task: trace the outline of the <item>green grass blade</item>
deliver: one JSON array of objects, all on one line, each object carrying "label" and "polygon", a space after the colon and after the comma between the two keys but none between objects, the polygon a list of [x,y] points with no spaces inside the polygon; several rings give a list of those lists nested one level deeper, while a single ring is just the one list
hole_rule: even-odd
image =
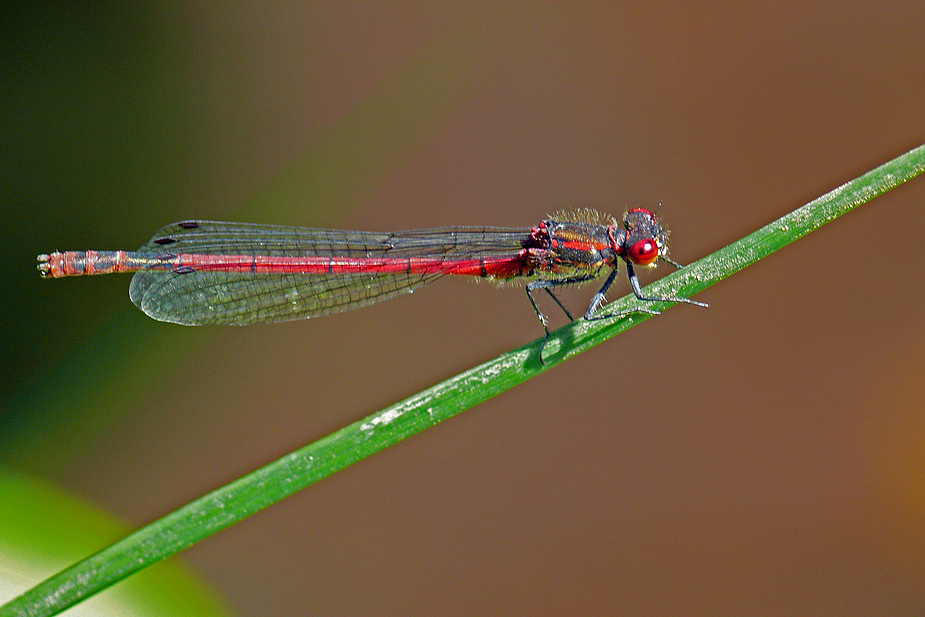
[{"label": "green grass blade", "polygon": [[[0,615],[52,615],[266,507],[378,451],[481,402],[524,381],[650,317],[642,313],[626,318],[590,322],[578,321],[551,334],[545,353],[545,365],[538,358],[538,341],[493,359],[338,431],[205,496],[151,524],[29,590],[0,609]],[[716,283],[877,196],[925,171],[925,146],[920,146],[836,189],[692,265],[662,279],[646,288],[647,294],[689,296]],[[612,303],[610,309],[619,312],[639,305],[631,296]],[[648,305],[660,310],[670,303]]]}]

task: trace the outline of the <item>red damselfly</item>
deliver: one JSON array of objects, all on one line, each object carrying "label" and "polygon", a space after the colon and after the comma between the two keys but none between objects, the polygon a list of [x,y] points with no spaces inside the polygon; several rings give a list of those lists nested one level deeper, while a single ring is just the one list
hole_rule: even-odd
[{"label": "red damselfly", "polygon": [[[186,325],[249,324],[304,319],[360,307],[410,292],[445,275],[463,275],[502,280],[520,277],[534,277],[526,286],[527,296],[548,337],[547,317],[538,309],[533,292],[544,290],[571,320],[572,316],[552,291],[561,286],[591,281],[608,268],[610,273],[584,313],[584,319],[603,319],[623,314],[598,314],[617,273],[618,262],[624,260],[633,292],[640,301],[680,302],[702,306],[708,305],[681,297],[647,297],[642,294],[634,266],[650,266],[660,259],[677,267],[681,265],[667,258],[667,231],[653,213],[643,208],[632,208],[624,216],[622,229],[612,217],[589,210],[555,214],[534,228],[458,227],[378,233],[206,221],[179,222],[160,229],[150,241],[135,252],[119,251],[59,252],[38,256],[40,273],[47,277],[134,272],[129,295],[134,304],[154,319]],[[643,307],[630,312],[658,313]]]}]

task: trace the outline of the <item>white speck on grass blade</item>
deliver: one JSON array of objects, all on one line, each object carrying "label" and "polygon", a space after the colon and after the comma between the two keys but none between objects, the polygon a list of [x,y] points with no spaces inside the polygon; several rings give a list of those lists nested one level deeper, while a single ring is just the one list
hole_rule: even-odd
[{"label": "white speck on grass blade", "polygon": [[385,412],[375,417],[368,422],[361,425],[360,429],[366,432],[371,432],[378,426],[387,426],[395,420],[403,415],[403,411],[399,409],[394,409]]}]

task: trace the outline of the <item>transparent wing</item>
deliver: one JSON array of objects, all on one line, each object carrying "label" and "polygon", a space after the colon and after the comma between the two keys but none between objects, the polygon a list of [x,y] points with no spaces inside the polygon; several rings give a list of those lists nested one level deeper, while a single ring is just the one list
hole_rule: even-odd
[{"label": "transparent wing", "polygon": [[[353,309],[408,293],[445,275],[446,271],[435,270],[380,273],[371,268],[369,272],[303,274],[290,272],[270,273],[200,269],[193,266],[171,270],[147,269],[138,271],[131,280],[130,293],[131,300],[148,315],[158,320],[189,325],[241,325],[302,319]],[[137,252],[146,254],[233,255],[247,256],[381,258],[399,260],[415,257],[437,257],[446,260],[447,268],[460,260],[484,257],[515,256],[530,233],[530,229],[478,228],[459,227],[386,233],[317,229],[203,221],[175,223],[162,229]]]}]

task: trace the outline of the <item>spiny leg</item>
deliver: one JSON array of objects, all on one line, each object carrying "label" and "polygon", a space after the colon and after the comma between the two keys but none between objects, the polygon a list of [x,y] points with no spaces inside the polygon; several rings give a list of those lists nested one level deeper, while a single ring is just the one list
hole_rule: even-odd
[{"label": "spiny leg", "polygon": [[[585,319],[595,320],[620,317],[635,313],[645,313],[655,315],[661,314],[653,309],[639,308],[603,315],[594,315],[600,306],[609,287],[614,281],[616,274],[615,269],[605,282],[601,289],[595,296],[585,315]],[[691,299],[678,297],[650,297],[642,295],[640,283],[632,264],[626,262],[628,277],[634,294],[637,299],[647,302],[680,302],[705,307],[709,305]],[[681,266],[674,261],[664,259],[673,265]]]},{"label": "spiny leg", "polygon": [[[708,306],[707,304],[686,298],[676,297],[647,297],[642,295],[639,281],[631,264],[627,263],[627,268],[631,286],[637,299],[644,301],[653,301],[676,302],[686,303],[704,307]],[[673,264],[675,262],[668,262]]]},{"label": "spiny leg", "polygon": [[572,284],[584,282],[597,278],[592,275],[585,275],[555,280],[538,280],[529,282],[526,286],[526,292],[529,300],[540,322],[544,329],[545,334],[539,350],[541,363],[543,362],[542,353],[550,333],[548,327],[548,319],[539,309],[533,296],[533,291],[540,289],[544,290],[556,303],[564,313],[568,317],[570,321],[574,321],[573,316],[553,292],[554,288]]},{"label": "spiny leg", "polygon": [[549,286],[544,286],[543,289],[555,302],[560,308],[570,321],[574,321],[574,318],[569,311],[553,292]]},{"label": "spiny leg", "polygon": [[[621,317],[636,313],[646,313],[655,315],[660,313],[650,309],[642,308],[638,308],[602,315],[595,314],[600,307],[605,301],[607,292],[617,276],[617,269],[614,268],[600,289],[593,298],[584,316],[584,320],[597,320]],[[631,266],[627,264],[632,282],[635,276]],[[637,287],[633,289],[638,288],[638,279],[635,279]],[[635,294],[639,297],[639,294]]]}]

